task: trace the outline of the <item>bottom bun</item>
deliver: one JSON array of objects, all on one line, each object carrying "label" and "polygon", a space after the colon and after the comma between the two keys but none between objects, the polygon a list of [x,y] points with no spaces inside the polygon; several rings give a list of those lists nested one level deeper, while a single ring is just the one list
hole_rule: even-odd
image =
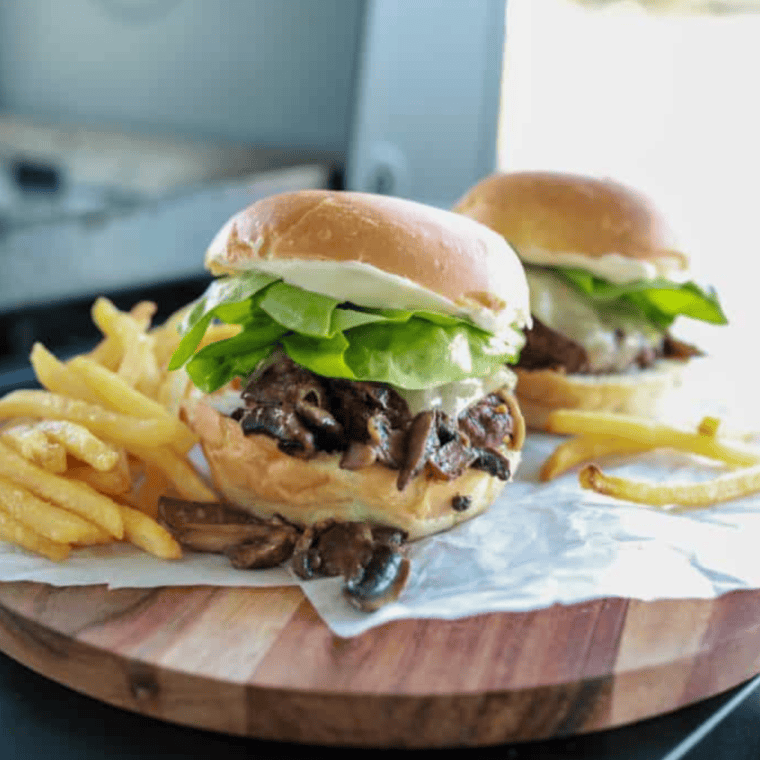
[{"label": "bottom bun", "polygon": [[[230,502],[258,516],[267,517],[278,514],[297,525],[304,526],[328,519],[355,521],[398,528],[406,532],[410,540],[448,529],[481,513],[490,506],[502,491],[505,482],[481,470],[469,469],[454,481],[442,481],[421,475],[413,479],[402,492],[396,488],[397,472],[378,463],[357,470],[340,469],[338,455],[321,453],[306,461],[280,452],[275,439],[261,434],[245,435],[237,422],[221,414],[201,400],[184,406],[188,422],[198,435],[216,488]],[[511,472],[516,471],[521,452],[505,449],[501,450],[509,459]],[[456,496],[470,498],[467,509],[458,512],[453,505]]]},{"label": "bottom bun", "polygon": [[648,417],[655,416],[662,402],[669,392],[681,385],[684,362],[670,359],[661,359],[649,368],[630,373],[601,375],[567,374],[550,370],[526,370],[514,367],[518,379],[516,395],[527,425],[531,429],[546,430],[549,413],[556,409],[565,408],[633,414]]}]

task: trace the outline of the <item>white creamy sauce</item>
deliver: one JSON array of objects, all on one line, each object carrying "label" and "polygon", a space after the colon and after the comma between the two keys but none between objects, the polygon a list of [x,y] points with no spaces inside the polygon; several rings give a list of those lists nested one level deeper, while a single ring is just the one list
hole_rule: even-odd
[{"label": "white creamy sauce", "polygon": [[649,280],[663,275],[674,281],[682,281],[689,273],[674,266],[667,266],[667,259],[661,262],[659,267],[650,262],[635,259],[613,252],[597,257],[591,257],[581,253],[567,252],[560,252],[538,248],[528,247],[521,249],[520,254],[526,264],[549,266],[577,267],[616,284],[623,284],[638,280]]},{"label": "white creamy sauce", "polygon": [[[501,367],[495,372],[487,377],[469,379],[423,390],[408,390],[392,386],[406,402],[412,415],[428,409],[440,410],[455,418],[468,407],[485,396],[503,387],[512,391],[516,384],[516,375],[506,367]],[[244,405],[240,391],[226,389],[206,397],[206,402],[219,412],[228,416],[234,411]]]},{"label": "white creamy sauce", "polygon": [[526,267],[526,274],[530,288],[531,311],[536,318],[545,325],[579,344],[588,352],[591,371],[621,371],[627,368],[642,349],[658,345],[663,335],[634,311],[625,311],[617,307],[599,307],[591,303],[556,275],[541,267]]},{"label": "white creamy sauce", "polygon": [[455,418],[468,407],[478,400],[502,387],[513,390],[516,384],[516,375],[505,366],[501,366],[496,372],[489,376],[480,378],[472,378],[428,389],[418,390],[395,389],[405,400],[413,416],[426,409],[440,410]]}]

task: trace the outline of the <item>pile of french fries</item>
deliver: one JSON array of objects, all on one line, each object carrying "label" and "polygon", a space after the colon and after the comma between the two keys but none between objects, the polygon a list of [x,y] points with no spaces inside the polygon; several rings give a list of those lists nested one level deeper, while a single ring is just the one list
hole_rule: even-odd
[{"label": "pile of french fries", "polygon": [[[157,306],[145,301],[122,313],[107,298],[99,298],[92,307],[92,318],[104,337],[92,351],[62,362],[41,344],[34,345],[30,359],[42,390],[17,390],[0,399],[0,538],[54,560],[62,560],[75,548],[125,540],[158,557],[173,559],[181,557],[181,546],[156,520],[160,496],[170,494],[197,501],[215,501],[219,499],[195,469],[188,456],[197,439],[179,417],[179,406],[189,379],[184,372],[167,373],[166,366],[179,341],[177,324],[182,315],[180,311],[160,327],[150,328]],[[218,335],[213,329],[205,343],[228,336],[229,328],[222,326]]]},{"label": "pile of french fries", "polygon": [[[608,496],[653,506],[683,508],[702,507],[760,492],[760,450],[719,436],[720,420],[707,416],[692,430],[645,418],[606,412],[559,409],[550,414],[547,427],[548,432],[572,436],[559,445],[543,463],[539,476],[542,481],[548,481],[582,464],[578,477],[582,487]],[[731,471],[702,482],[659,483],[634,480],[605,474],[594,460],[609,456],[634,454],[655,449],[670,449],[702,456],[723,463]]]}]

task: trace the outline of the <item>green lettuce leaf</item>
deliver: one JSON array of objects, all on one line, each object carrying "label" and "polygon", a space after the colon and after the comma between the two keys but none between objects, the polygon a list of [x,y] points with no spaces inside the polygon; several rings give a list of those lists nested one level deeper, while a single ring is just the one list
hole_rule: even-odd
[{"label": "green lettuce leaf", "polygon": [[[236,377],[246,377],[279,346],[297,363],[323,376],[388,383],[402,388],[420,389],[490,373],[501,363],[517,360],[514,349],[463,319],[422,310],[363,309],[268,278],[244,275],[242,283],[223,281],[213,284],[191,310],[183,327],[184,335],[169,365],[172,370],[187,364],[187,371],[194,383],[205,392],[212,392]],[[197,350],[207,329],[215,319],[242,326],[240,334]]]},{"label": "green lettuce leaf", "polygon": [[197,300],[180,327],[180,332],[183,337],[168,366],[168,370],[176,370],[183,366],[195,352],[212,321],[217,320],[230,324],[242,324],[246,321],[254,318],[256,303],[253,297],[278,280],[272,277],[256,272],[251,272],[239,276],[219,279],[211,283],[204,294]]},{"label": "green lettuce leaf", "polygon": [[514,360],[514,352],[492,335],[462,322],[454,325],[438,325],[423,318],[412,317],[404,323],[380,322],[347,331],[332,338],[319,339],[292,333],[282,338],[281,342],[287,354],[297,363],[318,374],[355,380],[382,382],[406,389],[421,389],[488,374],[499,364]]},{"label": "green lettuce leaf", "polygon": [[677,283],[663,278],[619,284],[613,283],[598,277],[586,271],[573,268],[555,267],[551,269],[592,300],[601,304],[613,304],[617,302],[633,305],[647,320],[660,330],[667,330],[678,315],[715,324],[727,324],[727,319],[714,291],[703,289],[693,282]]}]

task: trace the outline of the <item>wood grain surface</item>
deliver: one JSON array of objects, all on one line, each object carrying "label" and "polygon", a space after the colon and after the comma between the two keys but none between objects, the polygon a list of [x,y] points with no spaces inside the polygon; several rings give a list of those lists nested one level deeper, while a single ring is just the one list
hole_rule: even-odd
[{"label": "wood grain surface", "polygon": [[614,598],[523,613],[490,614],[453,621],[418,620],[394,622],[347,640],[333,636],[298,589],[172,588],[109,591],[102,587],[59,588],[29,582],[0,584],[0,649],[43,675],[113,705],[177,723],[258,738],[309,743],[382,747],[441,747],[472,746],[570,735],[616,726],[669,711],[730,688],[760,671],[760,591],[731,592],[715,600],[643,602]]}]

